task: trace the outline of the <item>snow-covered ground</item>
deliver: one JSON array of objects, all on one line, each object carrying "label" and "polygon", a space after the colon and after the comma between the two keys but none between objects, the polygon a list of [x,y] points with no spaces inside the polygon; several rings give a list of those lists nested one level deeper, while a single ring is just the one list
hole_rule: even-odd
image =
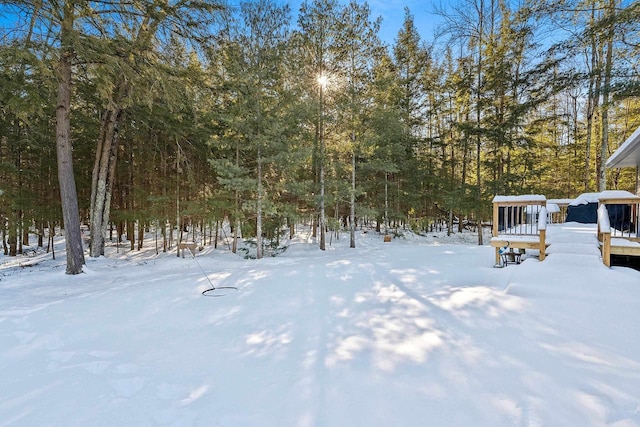
[{"label": "snow-covered ground", "polygon": [[[223,248],[205,248],[195,259],[155,253],[152,248],[137,253],[109,248],[106,258],[87,259],[86,275],[64,275],[64,256],[52,261],[47,254],[11,259],[0,255],[0,426],[195,426],[254,427],[499,426],[640,426],[640,272],[622,267],[604,268],[596,252],[574,251],[561,239],[543,263],[530,256],[521,264],[495,269],[493,248],[475,245],[475,235],[410,236],[384,243],[380,234],[358,233],[358,249],[349,249],[346,234],[322,253],[303,233],[278,257],[247,261]],[[200,294],[210,286],[238,288],[212,292],[213,298]],[[39,263],[20,268],[19,262]]]}]

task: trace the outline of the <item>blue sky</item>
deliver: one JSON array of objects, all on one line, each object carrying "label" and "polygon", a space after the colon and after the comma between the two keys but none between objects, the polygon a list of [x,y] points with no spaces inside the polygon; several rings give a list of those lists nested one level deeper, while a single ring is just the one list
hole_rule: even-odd
[{"label": "blue sky", "polygon": [[[371,8],[373,18],[380,16],[383,18],[380,34],[381,39],[390,46],[393,44],[398,32],[402,25],[404,18],[404,8],[409,7],[411,13],[414,17],[414,22],[421,37],[429,42],[433,41],[435,29],[440,21],[440,17],[433,12],[435,8],[431,1],[417,0],[371,0],[367,2]],[[282,0],[283,3],[289,4],[295,17],[303,0],[298,0],[286,1]],[[341,0],[341,3],[347,4],[349,0]]]},{"label": "blue sky", "polygon": [[383,41],[392,46],[404,20],[404,8],[409,7],[411,13],[414,17],[414,22],[419,33],[423,40],[432,41],[435,29],[440,21],[440,17],[433,12],[434,8],[430,1],[410,0],[373,0],[368,2],[372,10],[373,17],[382,16],[383,18],[380,35]]}]

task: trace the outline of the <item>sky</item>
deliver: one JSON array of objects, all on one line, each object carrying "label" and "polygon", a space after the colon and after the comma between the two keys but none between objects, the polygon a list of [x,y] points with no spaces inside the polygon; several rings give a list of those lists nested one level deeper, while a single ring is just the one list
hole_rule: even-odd
[{"label": "sky", "polygon": [[[404,19],[405,11],[405,7],[409,8],[410,12],[414,17],[414,23],[419,33],[423,40],[431,41],[438,25],[442,20],[434,11],[435,7],[432,1],[409,0],[372,0],[367,2],[371,8],[373,20],[379,16],[383,17],[380,33],[380,37],[387,45],[392,46],[399,30],[401,29]],[[285,3],[289,4],[295,16],[303,0],[293,0]],[[345,4],[349,1],[341,0],[341,3]]]},{"label": "sky", "polygon": [[390,0],[388,1],[380,0],[369,1],[373,17],[382,16],[383,19],[380,33],[381,39],[391,46],[393,44],[398,32],[401,28],[403,23],[405,14],[404,10],[407,6],[414,18],[414,23],[419,33],[423,40],[432,41],[436,30],[437,25],[441,22],[441,18],[434,12],[435,7],[433,6],[431,1],[406,1]]}]

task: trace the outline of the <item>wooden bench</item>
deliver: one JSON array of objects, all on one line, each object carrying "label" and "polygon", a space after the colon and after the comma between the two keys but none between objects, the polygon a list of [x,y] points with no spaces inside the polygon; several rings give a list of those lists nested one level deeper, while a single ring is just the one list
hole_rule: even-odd
[{"label": "wooden bench", "polygon": [[178,243],[177,248],[178,252],[182,251],[181,255],[184,259],[184,253],[185,249],[187,249],[193,254],[191,255],[195,257],[197,245],[195,242],[182,242]]},{"label": "wooden bench", "polygon": [[537,195],[526,195],[522,196],[495,196],[493,202],[493,221],[491,246],[495,248],[495,264],[500,266],[501,258],[501,249],[506,248],[511,251],[518,250],[534,249],[539,251],[539,259],[544,261],[546,254],[546,231],[547,217],[545,196]]}]

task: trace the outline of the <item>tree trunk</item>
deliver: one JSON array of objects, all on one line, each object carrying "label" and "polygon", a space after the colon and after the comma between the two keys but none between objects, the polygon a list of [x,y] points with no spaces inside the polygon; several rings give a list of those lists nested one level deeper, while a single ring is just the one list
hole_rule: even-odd
[{"label": "tree trunk", "polygon": [[133,220],[129,220],[128,219],[126,228],[127,238],[130,244],[130,250],[133,251],[135,250],[135,223]]},{"label": "tree trunk", "polygon": [[52,259],[56,260],[55,255],[55,247],[54,243],[55,233],[55,222],[53,225],[53,231],[51,231],[51,226],[50,229],[50,244],[52,256]]},{"label": "tree trunk", "polygon": [[238,241],[241,236],[240,237],[240,232],[241,222],[239,216],[235,219],[235,225],[233,233],[233,242],[232,251],[233,253],[237,253],[238,243]]},{"label": "tree trunk", "polygon": [[112,187],[115,174],[115,168],[117,156],[117,129],[122,113],[122,109],[113,106],[105,112],[98,143],[92,177],[92,186],[90,212],[90,232],[91,236],[90,257],[97,257],[104,255],[105,239],[109,218]]},{"label": "tree trunk", "polygon": [[[460,187],[463,192],[463,197],[466,198],[466,188],[467,170],[467,166],[469,155],[469,139],[466,133],[463,136],[463,142],[462,165],[462,169],[460,183]],[[459,223],[459,232],[463,232],[462,214]],[[465,118],[465,122],[469,122],[469,116],[468,111]]]},{"label": "tree trunk", "polygon": [[29,235],[29,226],[25,224],[24,213],[22,210],[20,213],[20,220],[22,236],[21,241],[21,249],[22,251],[22,246],[29,246],[30,242]]},{"label": "tree trunk", "polygon": [[72,45],[75,3],[70,0],[65,3],[64,12],[60,33],[61,40],[60,57],[58,65],[58,87],[56,111],[56,140],[58,175],[66,243],[67,260],[66,269],[67,274],[81,274],[84,261],[76,187],[72,159],[72,145],[70,133],[70,110],[72,67],[73,50]]},{"label": "tree trunk", "polygon": [[138,223],[138,240],[137,249],[140,250],[142,249],[144,240],[144,235],[145,229],[144,225],[140,220]]},{"label": "tree trunk", "polygon": [[9,249],[7,243],[7,233],[6,222],[4,217],[0,217],[0,222],[2,223],[1,228],[2,226],[2,233],[1,233],[3,248],[3,253],[6,257],[9,253]]},{"label": "tree trunk", "polygon": [[605,70],[602,93],[603,98],[602,103],[602,132],[601,155],[601,160],[598,173],[598,191],[606,191],[606,161],[608,157],[609,141],[608,142],[609,130],[608,114],[609,106],[609,98],[611,83],[612,64],[613,42],[613,26],[615,11],[615,0],[609,0],[608,5],[608,14],[611,23],[607,30],[607,49],[605,63]]},{"label": "tree trunk", "polygon": [[[476,102],[476,124],[477,128],[476,145],[476,181],[477,187],[476,200],[476,204],[478,227],[478,245],[483,245],[483,238],[481,230],[481,226],[480,213],[482,208],[481,167],[481,136],[480,132],[481,122],[481,99],[482,71],[483,59],[482,52],[483,46],[484,16],[481,14],[479,22],[478,41],[477,87]],[[480,3],[480,10],[484,11],[484,3],[482,0]]]},{"label": "tree trunk", "polygon": [[167,227],[167,220],[163,221],[161,227],[161,231],[163,242],[163,253],[166,253],[168,250],[167,228]]},{"label": "tree trunk", "polygon": [[355,135],[355,131],[352,131],[352,142],[354,146],[351,159],[352,167],[351,185],[350,200],[350,248],[356,248],[355,231],[355,203],[356,181],[356,162],[355,141],[356,137]]},{"label": "tree trunk", "polygon": [[40,220],[40,221],[37,227],[37,234],[38,232],[37,239],[37,243],[38,247],[42,248],[43,247],[44,229],[44,220]]},{"label": "tree trunk", "polygon": [[[384,219],[383,217],[384,225],[384,231],[385,237],[388,233],[388,208],[389,204],[388,195],[388,172],[385,172],[384,191]],[[378,226],[378,232],[380,231]]]},{"label": "tree trunk", "polygon": [[324,89],[321,84],[320,91],[320,111],[319,142],[319,164],[320,194],[320,204],[319,209],[320,219],[319,223],[320,229],[320,242],[319,246],[321,250],[326,250],[326,241],[325,230],[326,226],[325,211],[325,152],[324,129],[323,93]]},{"label": "tree trunk", "polygon": [[261,149],[258,147],[257,162],[257,206],[256,231],[256,258],[260,260],[263,256],[262,237],[262,168]]},{"label": "tree trunk", "polygon": [[[598,107],[600,94],[600,71],[599,46],[594,35],[591,35],[591,70],[589,80],[589,84],[587,104],[587,118],[586,141],[585,152],[584,175],[583,181],[584,187],[584,191],[588,191],[590,186],[591,149],[593,133],[593,124],[594,114]],[[592,7],[591,18],[591,26],[595,21],[595,3]]]},{"label": "tree trunk", "polygon": [[[236,188],[235,195],[235,217],[234,219],[235,223],[235,227],[233,228],[232,247],[232,253],[237,253],[239,233],[240,231],[240,192]],[[240,154],[239,145],[240,144],[236,143],[236,154],[235,158],[236,164],[236,168],[238,168],[240,163]],[[231,226],[231,219],[230,221],[229,221]]]},{"label": "tree trunk", "polygon": [[8,237],[9,249],[9,256],[14,257],[18,254],[17,248],[18,236],[17,224],[12,214],[11,216],[10,214],[8,223],[9,233]]}]

